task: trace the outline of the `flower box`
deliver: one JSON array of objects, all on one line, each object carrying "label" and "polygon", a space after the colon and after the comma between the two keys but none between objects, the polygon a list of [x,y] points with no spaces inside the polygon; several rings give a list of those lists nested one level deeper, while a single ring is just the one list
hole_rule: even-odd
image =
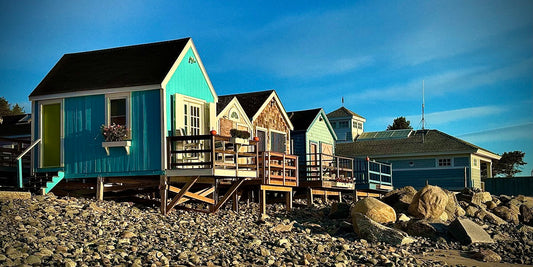
[{"label": "flower box", "polygon": [[230,140],[231,143],[244,145],[248,145],[249,143],[249,139],[240,138],[236,137],[231,137]]},{"label": "flower box", "polygon": [[116,141],[106,142],[102,142],[102,147],[105,149],[108,156],[110,155],[109,148],[112,147],[124,147],[125,151],[126,149],[126,154],[129,155],[130,153],[131,140],[125,140],[123,141]]}]

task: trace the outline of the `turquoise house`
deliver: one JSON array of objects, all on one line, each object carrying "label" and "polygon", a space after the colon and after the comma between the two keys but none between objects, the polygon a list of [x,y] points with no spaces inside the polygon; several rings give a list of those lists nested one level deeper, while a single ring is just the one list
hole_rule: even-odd
[{"label": "turquoise house", "polygon": [[132,177],[152,180],[158,185],[160,176],[165,174],[167,155],[166,137],[177,135],[198,135],[207,134],[216,127],[216,110],[217,96],[191,38],[70,54],[63,56],[29,96],[32,106],[32,140],[35,145],[32,152],[32,170],[37,173],[56,173],[68,180],[104,177]]}]

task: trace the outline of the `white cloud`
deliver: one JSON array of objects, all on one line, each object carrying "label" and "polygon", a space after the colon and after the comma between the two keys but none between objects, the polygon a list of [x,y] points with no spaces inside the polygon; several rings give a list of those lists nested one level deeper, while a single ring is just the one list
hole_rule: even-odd
[{"label": "white cloud", "polygon": [[507,126],[502,128],[490,129],[477,132],[463,134],[458,136],[458,137],[473,143],[487,143],[494,142],[495,140],[504,141],[529,140],[533,142],[533,135],[531,134],[533,131],[533,122],[523,124]]}]

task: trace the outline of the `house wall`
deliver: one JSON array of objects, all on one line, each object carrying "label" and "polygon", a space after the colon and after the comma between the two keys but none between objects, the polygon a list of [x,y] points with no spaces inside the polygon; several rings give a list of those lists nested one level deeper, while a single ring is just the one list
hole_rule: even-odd
[{"label": "house wall", "polygon": [[[314,142],[318,144],[321,149],[323,143],[331,145],[333,150],[333,155],[335,152],[335,145],[334,147],[335,140],[333,136],[329,130],[323,117],[321,116],[322,120],[316,119],[313,124],[309,130],[307,134],[306,153],[309,153],[310,149],[310,142]],[[323,153],[323,150],[318,152]]]},{"label": "house wall", "polygon": [[[425,186],[427,180],[432,185],[437,185],[446,189],[453,190],[461,189],[465,187],[465,166],[466,168],[467,186],[472,187],[481,188],[480,180],[473,177],[470,166],[470,155],[449,155],[437,157],[434,156],[392,159],[382,158],[378,160],[392,164],[393,172],[393,185],[397,188],[410,185],[416,188],[421,188]],[[438,167],[438,158],[451,158],[452,162],[452,166],[444,167]]]},{"label": "house wall", "polygon": [[[166,122],[167,133],[172,130],[172,122],[173,113],[171,101],[174,99],[173,95],[178,94],[202,100],[208,103],[213,103],[214,105],[215,98],[203,73],[199,65],[199,62],[194,53],[192,48],[189,48],[179,65],[167,84],[165,89],[166,91],[165,97],[166,105]],[[214,129],[216,124],[214,115],[216,110],[211,111],[207,109],[206,114],[213,114],[213,116],[208,123],[211,127],[206,127]],[[213,105],[208,105],[208,108],[212,109],[217,108]],[[178,108],[183,108],[182,103],[178,103]],[[190,58],[195,59],[190,61]]]},{"label": "house wall", "polygon": [[[102,146],[103,138],[99,129],[105,122],[105,108],[106,102],[105,95],[98,95],[68,98],[64,100],[64,130],[63,149],[63,166],[65,173],[65,178],[78,178],[91,177],[153,175],[161,174],[161,163],[162,159],[160,133],[161,129],[160,106],[160,90],[152,90],[148,91],[131,92],[131,140],[130,155],[126,154],[125,149],[121,147],[111,147],[109,157]],[[35,160],[34,165],[38,167],[39,147],[34,153]],[[38,138],[39,128],[39,121],[35,121],[36,130],[34,135]],[[35,102],[35,114],[38,119],[38,102]]]},{"label": "house wall", "polygon": [[[283,111],[280,109],[279,104],[275,102],[271,102],[267,104],[267,105],[256,119],[252,123],[255,129],[258,127],[265,128],[269,130],[267,138],[267,147],[270,148],[270,130],[274,130],[286,133],[286,154],[290,153],[290,131],[289,127],[282,114]],[[271,103],[276,103],[272,105]]]},{"label": "house wall", "polygon": [[[340,142],[349,142],[353,141],[352,130],[352,126],[351,117],[338,117],[336,118],[329,119],[329,120],[332,125],[335,132],[337,136],[337,141]],[[347,127],[339,127],[341,121],[347,121]]]}]

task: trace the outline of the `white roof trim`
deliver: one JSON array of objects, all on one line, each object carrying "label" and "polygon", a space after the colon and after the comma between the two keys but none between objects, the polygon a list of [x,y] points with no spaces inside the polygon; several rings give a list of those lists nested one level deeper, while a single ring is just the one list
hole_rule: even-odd
[{"label": "white roof trim", "polygon": [[30,101],[39,101],[53,99],[66,98],[84,96],[96,95],[114,93],[122,93],[135,91],[156,90],[162,89],[161,88],[160,84],[156,84],[152,85],[134,86],[129,87],[109,88],[104,89],[88,90],[84,90],[72,92],[42,95],[30,97],[29,98]]},{"label": "white roof trim", "polygon": [[214,102],[217,103],[218,101],[218,97],[202,62],[194,44],[191,37],[184,47],[179,56],[163,80],[161,84],[161,88],[165,88],[177,69],[184,58],[189,49],[193,49],[192,50],[199,66],[209,87],[214,99]]},{"label": "white roof trim", "polygon": [[233,97],[232,99],[217,116],[217,120],[220,120],[226,112],[227,112],[234,106],[232,105],[236,106],[239,111],[240,114],[244,119],[246,123],[250,128],[251,129],[253,128],[253,124],[252,123],[249,119],[237,98],[238,97]]},{"label": "white roof trim", "polygon": [[282,115],[286,122],[289,127],[289,130],[294,130],[294,127],[291,122],[280,100],[275,91],[272,91],[271,95],[267,98],[252,118],[252,121],[255,121],[257,118],[270,102],[273,98],[274,98],[279,105]]}]

